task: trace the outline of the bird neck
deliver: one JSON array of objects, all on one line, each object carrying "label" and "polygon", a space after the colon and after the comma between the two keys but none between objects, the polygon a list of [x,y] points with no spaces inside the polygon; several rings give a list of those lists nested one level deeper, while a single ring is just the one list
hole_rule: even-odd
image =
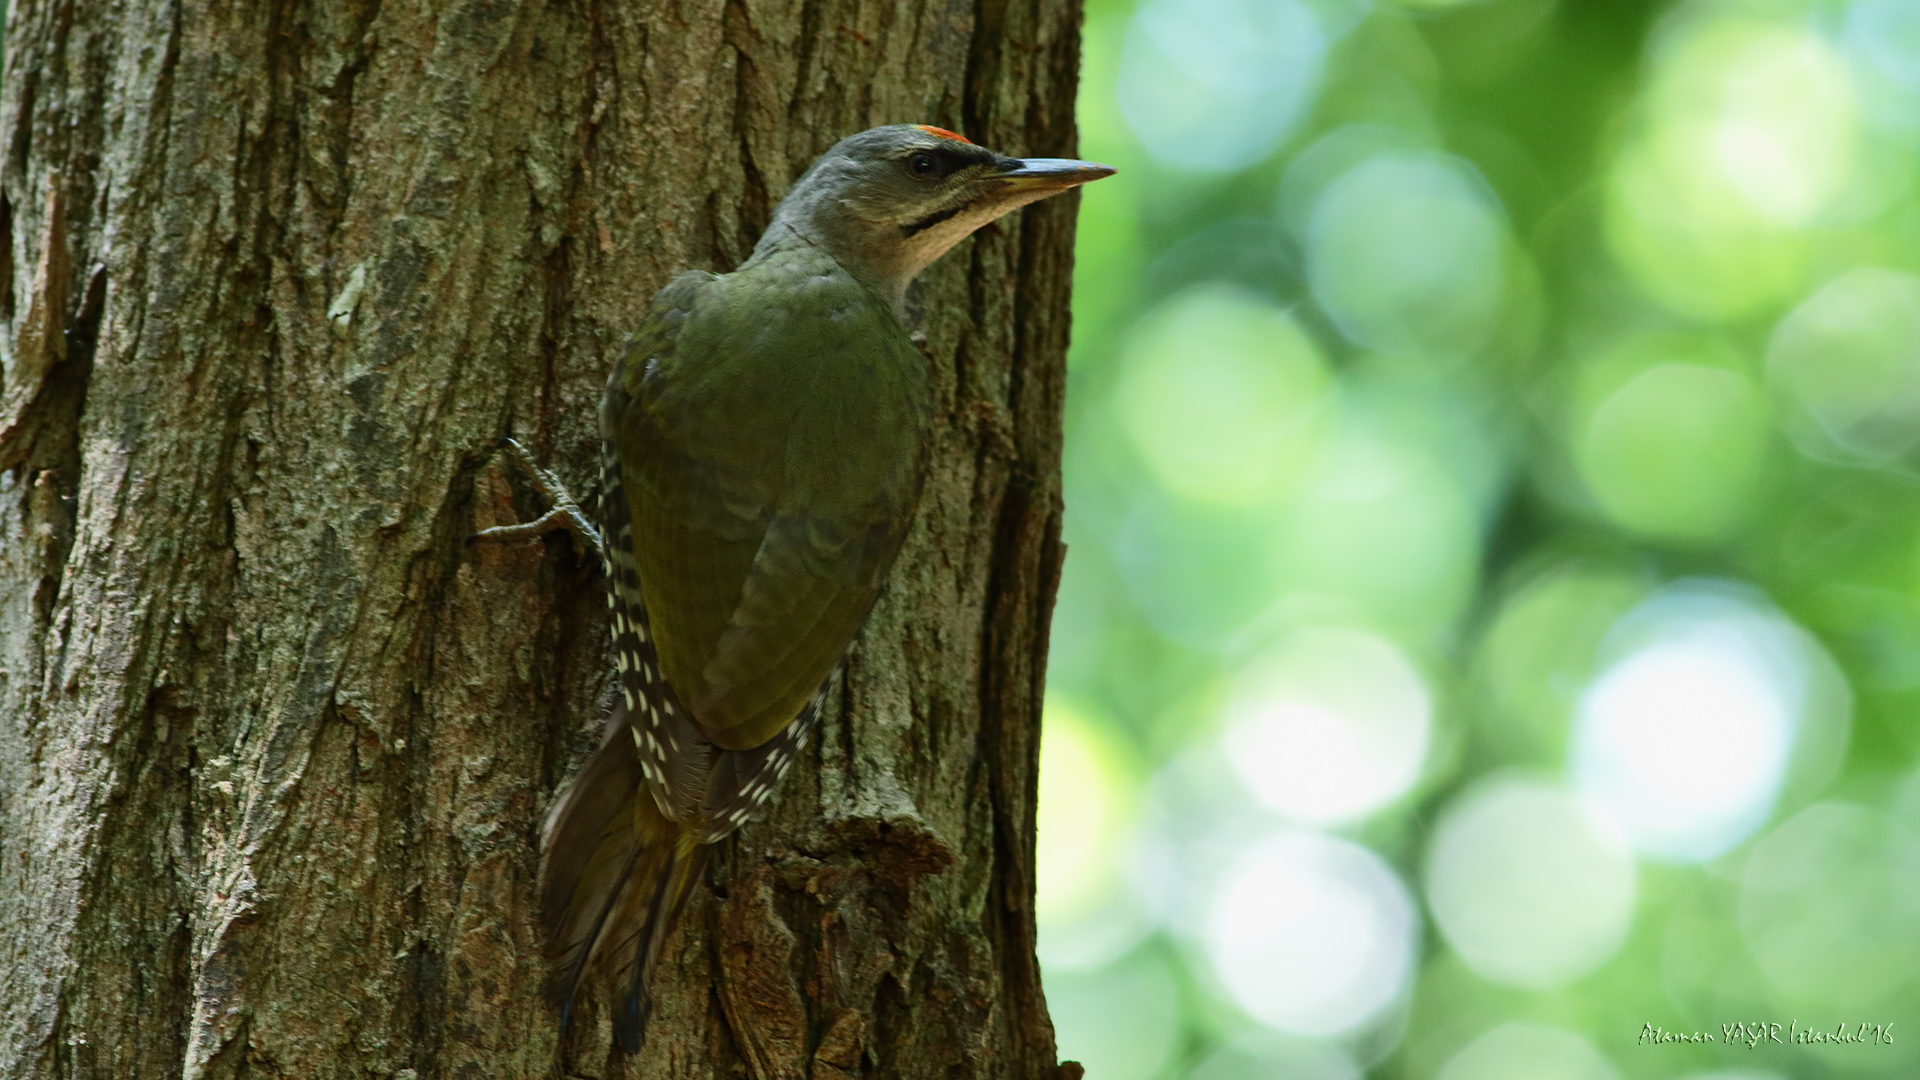
[{"label": "bird neck", "polygon": [[747,269],[783,252],[804,247],[822,252],[844,268],[851,276],[882,298],[905,325],[905,291],[924,266],[908,259],[898,243],[886,244],[883,230],[847,214],[810,213],[806,203],[796,207],[792,198],[783,203],[742,270]]}]

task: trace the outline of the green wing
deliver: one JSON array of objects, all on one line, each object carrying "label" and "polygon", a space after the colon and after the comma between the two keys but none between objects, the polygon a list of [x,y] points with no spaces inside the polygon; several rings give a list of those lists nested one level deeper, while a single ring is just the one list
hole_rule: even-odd
[{"label": "green wing", "polygon": [[650,326],[637,336],[603,421],[617,453],[633,531],[633,552],[661,672],[711,743],[730,751],[761,745],[785,728],[830,674],[870,611],[912,518],[923,476],[930,393],[926,364],[882,301],[824,256],[803,248],[691,288],[671,330]]}]

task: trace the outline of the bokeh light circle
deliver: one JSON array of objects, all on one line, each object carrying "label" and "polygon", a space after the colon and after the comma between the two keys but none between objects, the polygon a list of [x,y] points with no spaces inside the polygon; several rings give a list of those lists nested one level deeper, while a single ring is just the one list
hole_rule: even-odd
[{"label": "bokeh light circle", "polygon": [[1373,155],[1329,184],[1316,201],[1305,231],[1307,272],[1314,295],[1348,338],[1383,352],[1451,357],[1469,354],[1485,342],[1500,308],[1504,224],[1491,192],[1467,163],[1439,154],[1410,150],[1390,150]]},{"label": "bokeh light circle", "polygon": [[1698,363],[1668,362],[1649,367],[1603,400],[1583,419],[1577,443],[1577,462],[1590,491],[1610,518],[1629,529],[1659,537],[1697,542],[1721,537],[1739,522],[1761,477],[1768,419],[1764,399],[1751,381],[1737,371]]},{"label": "bokeh light circle", "polygon": [[1487,978],[1523,988],[1560,987],[1594,970],[1617,952],[1629,926],[1636,889],[1636,871],[1629,848],[1612,823],[1584,800],[1556,786],[1518,776],[1498,775],[1482,780],[1448,807],[1434,831],[1427,860],[1427,894],[1431,910],[1447,940],[1472,969]]},{"label": "bokeh light circle", "polygon": [[1783,319],[1775,329],[1768,355],[1768,377],[1793,406],[1798,424],[1790,428],[1800,446],[1821,456],[1838,455],[1872,461],[1887,461],[1911,449],[1920,438],[1920,277],[1881,268],[1861,268],[1848,272],[1815,293]]},{"label": "bokeh light circle", "polygon": [[1135,789],[1140,784],[1104,727],[1071,702],[1049,698],[1041,727],[1041,787],[1035,820],[1038,869],[1034,904],[1040,919],[1065,922],[1088,912],[1116,889],[1135,820]]},{"label": "bokeh light circle", "polygon": [[1816,222],[1847,192],[1855,177],[1859,121],[1857,103],[1844,60],[1810,28],[1783,22],[1698,17],[1677,20],[1655,49],[1654,77],[1645,100],[1642,129],[1628,143],[1614,169],[1608,204],[1608,234],[1617,255],[1651,295],[1678,311],[1694,316],[1725,317],[1741,315],[1795,287],[1805,267],[1805,248],[1797,231]]},{"label": "bokeh light circle", "polygon": [[1907,0],[1852,0],[1847,9],[1842,28],[1842,35],[1851,52],[1863,58],[1874,73],[1913,96],[1920,97],[1920,7]]},{"label": "bokeh light circle", "polygon": [[1352,843],[1312,833],[1290,832],[1277,835],[1249,850],[1229,869],[1208,910],[1205,945],[1214,970],[1237,1003],[1251,1016],[1275,1029],[1303,1035],[1329,1036],[1352,1030],[1378,1015],[1405,991],[1414,964],[1417,927],[1413,906],[1401,883],[1376,855]]},{"label": "bokeh light circle", "polygon": [[[1287,601],[1345,613],[1378,625],[1417,634],[1446,624],[1462,610],[1477,581],[1481,521],[1473,496],[1460,473],[1448,468],[1444,452],[1418,434],[1417,418],[1381,408],[1357,394],[1344,403],[1338,428],[1305,477],[1269,547],[1272,574]],[[1444,400],[1428,408],[1444,411]]]},{"label": "bokeh light circle", "polygon": [[1143,322],[1129,339],[1116,405],[1126,432],[1157,481],[1174,494],[1205,502],[1243,506],[1267,500],[1296,477],[1317,446],[1327,419],[1330,376],[1314,345],[1288,314],[1242,290],[1227,286],[1204,286],[1177,296]]},{"label": "bokeh light circle", "polygon": [[1501,1025],[1486,1032],[1455,1054],[1440,1071],[1437,1080],[1618,1080],[1618,1073],[1592,1044],[1575,1032],[1555,1026],[1516,1022]]},{"label": "bokeh light circle", "polygon": [[1645,596],[1646,585],[1632,572],[1569,564],[1538,572],[1504,601],[1474,656],[1475,722],[1484,738],[1507,760],[1557,768],[1565,759],[1565,748],[1580,690],[1590,681],[1609,627]]},{"label": "bokeh light circle", "polygon": [[1223,649],[1271,604],[1276,586],[1272,564],[1272,524],[1265,514],[1180,499],[1156,491],[1143,494],[1115,532],[1114,552],[1127,592],[1147,622],[1166,637],[1196,649]]},{"label": "bokeh light circle", "polygon": [[1344,125],[1322,136],[1290,156],[1280,184],[1276,209],[1280,222],[1294,238],[1304,242],[1310,229],[1314,210],[1326,188],[1358,166],[1382,153],[1405,153],[1422,154],[1432,150],[1432,145],[1419,134],[1397,126],[1358,123]]},{"label": "bokeh light circle", "polygon": [[1681,862],[1710,860],[1747,838],[1768,819],[1788,779],[1791,753],[1819,741],[1801,737],[1835,724],[1837,718],[1808,707],[1833,694],[1829,682],[1838,678],[1810,638],[1760,599],[1735,586],[1690,581],[1657,594],[1623,618],[1609,637],[1610,660],[1581,697],[1571,751],[1573,772],[1583,792],[1624,831],[1635,848],[1650,857]]},{"label": "bokeh light circle", "polygon": [[1174,972],[1162,954],[1150,949],[1137,950],[1121,961],[1091,972],[1046,972],[1047,1003],[1061,1057],[1079,1061],[1090,1075],[1109,1080],[1153,1080],[1161,1075],[1180,1045],[1180,990]]},{"label": "bokeh light circle", "polygon": [[1884,816],[1859,805],[1821,802],[1802,811],[1760,841],[1746,861],[1741,881],[1739,925],[1749,950],[1778,995],[1789,1000],[1819,1001],[1842,1007],[1867,1005],[1912,982],[1920,971],[1920,901],[1906,879],[1919,853],[1890,831]]},{"label": "bokeh light circle", "polygon": [[1239,776],[1262,805],[1294,821],[1330,826],[1360,819],[1404,795],[1418,777],[1429,738],[1432,708],[1424,679],[1398,648],[1379,636],[1354,630],[1327,629],[1298,632],[1241,670],[1228,708],[1224,750]]},{"label": "bokeh light circle", "polygon": [[1141,833],[1128,879],[1134,893],[1177,937],[1203,944],[1207,938],[1210,909],[1218,882],[1250,851],[1271,837],[1274,827],[1272,818],[1233,777],[1233,770],[1217,740],[1208,740],[1189,747],[1155,771],[1144,794]]},{"label": "bokeh light circle", "polygon": [[1121,113],[1146,150],[1164,164],[1195,171],[1232,171],[1265,158],[1300,121],[1318,88],[1326,43],[1314,14],[1297,0],[1148,0],[1137,11],[1125,37],[1116,92]]},{"label": "bokeh light circle", "polygon": [[[1717,31],[1694,47],[1704,52],[1724,49],[1723,55],[1696,62],[1724,65],[1710,74],[1680,69],[1672,93],[1686,94],[1703,90],[1717,94],[1717,115],[1682,111],[1661,134],[1671,142],[1664,150],[1697,163],[1714,191],[1731,193],[1760,215],[1788,225],[1810,224],[1843,188],[1852,164],[1855,133],[1855,104],[1845,64],[1820,37],[1795,26],[1732,26]],[[1665,104],[1674,109],[1688,109],[1682,98]]]}]

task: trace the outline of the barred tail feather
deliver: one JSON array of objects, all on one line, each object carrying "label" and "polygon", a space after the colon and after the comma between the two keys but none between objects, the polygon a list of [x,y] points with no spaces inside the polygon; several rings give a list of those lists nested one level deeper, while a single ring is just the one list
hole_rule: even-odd
[{"label": "barred tail feather", "polygon": [[630,877],[617,927],[608,934],[613,955],[629,959],[617,973],[625,977],[627,991],[613,1019],[616,1037],[625,1052],[636,1053],[643,1043],[650,1010],[649,982],[663,947],[704,863],[707,848],[697,842],[691,828],[680,828],[656,860],[651,858]]},{"label": "barred tail feather", "polygon": [[[550,993],[566,1021],[577,982],[642,852],[642,839],[632,825],[637,794],[641,789],[635,757],[611,737],[589,760],[553,808],[544,829],[539,899],[550,967]],[[614,736],[623,725],[615,723]]]},{"label": "barred tail feather", "polygon": [[589,964],[613,962],[615,974],[624,975],[631,966],[630,990],[613,1018],[622,1042],[630,1051],[637,1049],[645,1018],[645,981],[696,876],[699,862],[688,830],[662,816],[642,781],[625,712],[618,705],[607,741],[589,760],[551,812],[544,831],[544,853],[539,882],[541,912],[547,933],[551,997],[561,1010],[564,1029],[581,976]]}]

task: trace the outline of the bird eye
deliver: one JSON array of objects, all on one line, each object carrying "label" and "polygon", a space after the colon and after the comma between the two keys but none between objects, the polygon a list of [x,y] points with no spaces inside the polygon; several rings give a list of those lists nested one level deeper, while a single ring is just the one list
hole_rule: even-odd
[{"label": "bird eye", "polygon": [[912,155],[908,163],[910,171],[916,176],[921,177],[933,176],[937,169],[937,162],[932,154],[925,152],[920,152]]}]

